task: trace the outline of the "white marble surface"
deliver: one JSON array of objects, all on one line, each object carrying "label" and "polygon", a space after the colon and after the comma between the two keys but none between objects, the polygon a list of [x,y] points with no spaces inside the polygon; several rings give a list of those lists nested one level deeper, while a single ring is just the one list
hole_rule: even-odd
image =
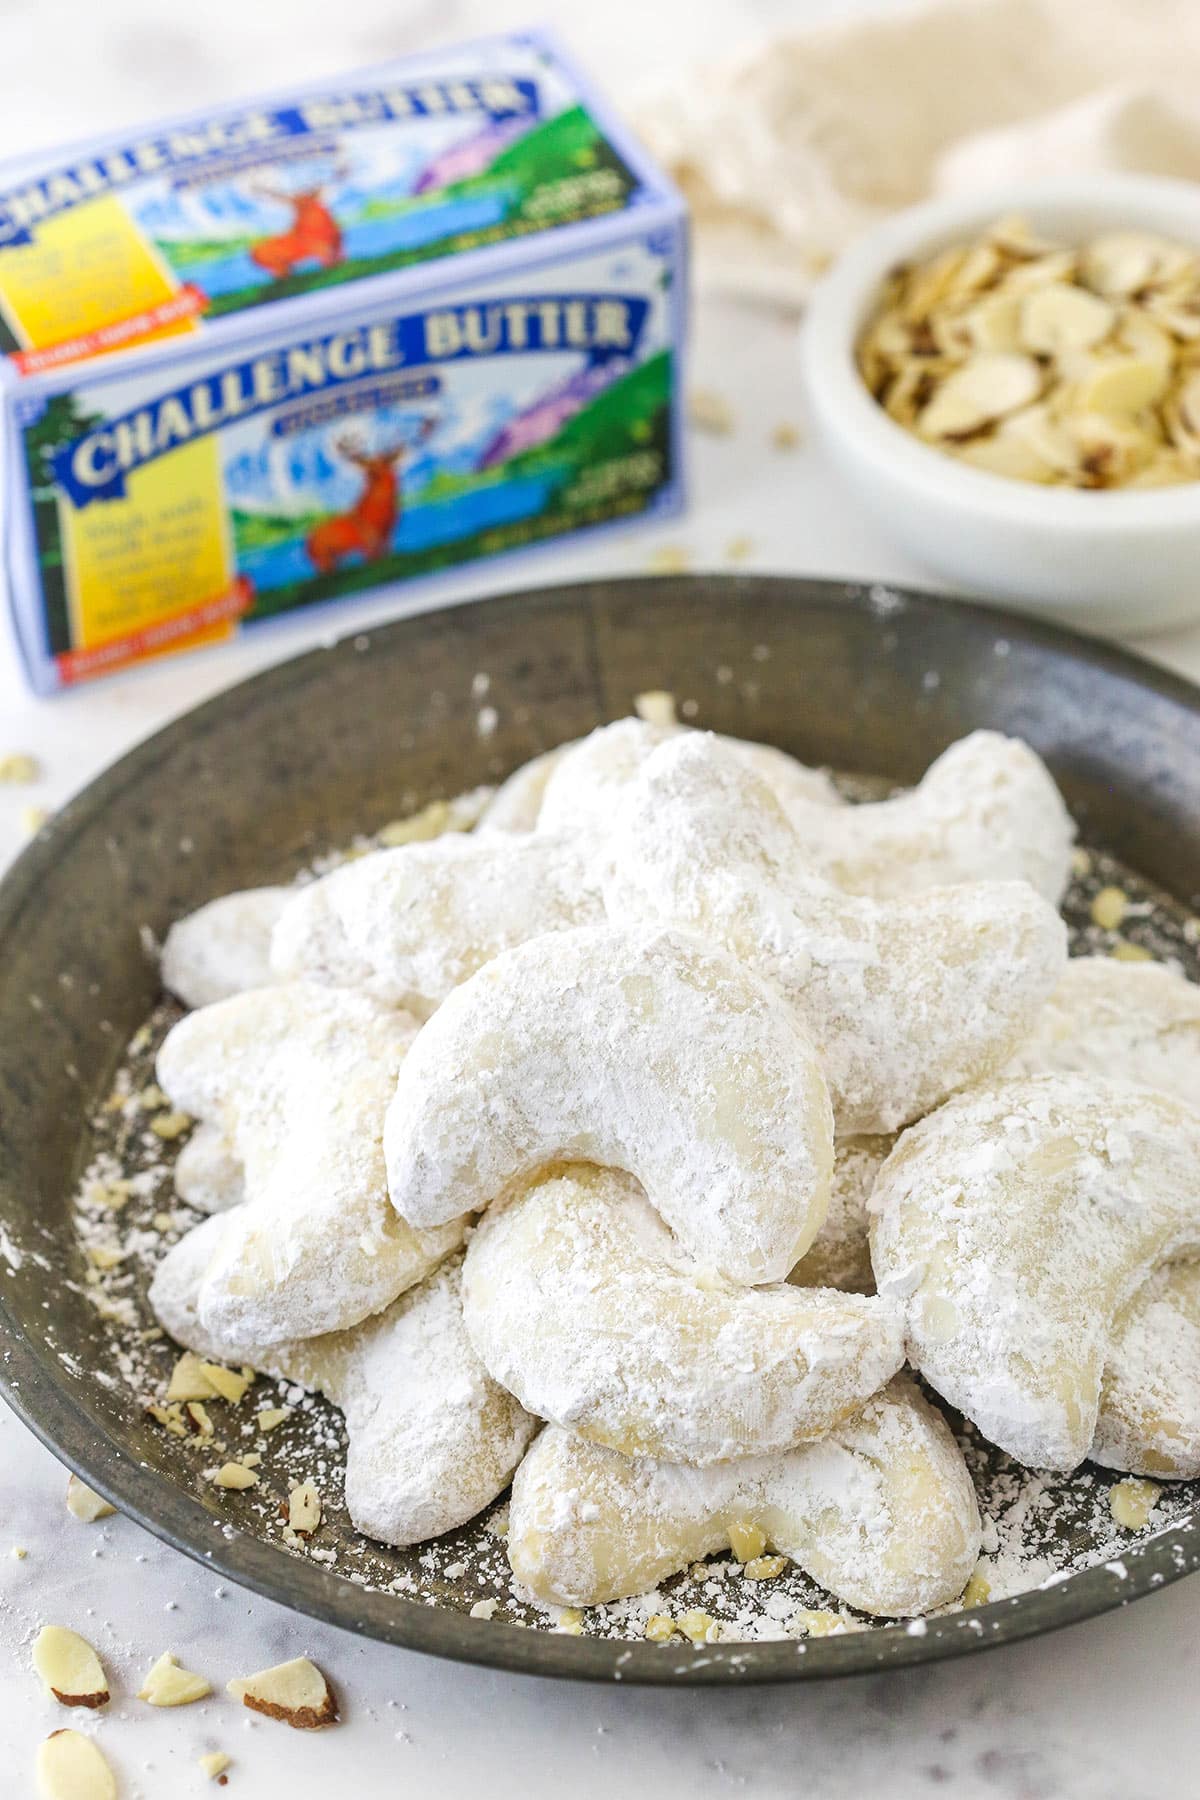
[{"label": "white marble surface", "polygon": [[[456,1667],[352,1639],[226,1586],[120,1518],[84,1527],[64,1512],[64,1473],[8,1413],[0,1417],[0,1793],[31,1794],[34,1746],[64,1715],[44,1699],[29,1666],[28,1644],[38,1624],[51,1619],[81,1628],[107,1656],[119,1693],[101,1725],[125,1797],[164,1800],[207,1791],[194,1759],[218,1746],[236,1758],[226,1792],[267,1800],[393,1793],[605,1796],[813,1795],[815,1800],[946,1793],[962,1800],[1157,1800],[1193,1794],[1200,1753],[1200,1582],[1184,1583],[1130,1609],[1062,1635],[954,1665],[821,1688],[685,1694],[586,1689]],[[0,153],[310,74],[330,73],[433,42],[549,15],[618,96],[660,70],[773,23],[848,11],[845,1],[607,0],[601,8],[504,0],[319,0],[208,0],[204,8],[165,8],[159,0],[0,0]],[[696,325],[696,379],[727,394],[739,413],[735,437],[696,442],[692,514],[672,530],[546,556],[530,566],[530,579],[643,568],[657,544],[687,545],[697,566],[719,566],[735,536],[753,540],[752,568],[919,578],[844,500],[810,447],[782,455],[767,444],[772,424],[801,417],[786,325],[769,317],[702,305]],[[139,738],[215,690],[334,631],[395,614],[396,597],[356,603],[216,652],[179,659],[50,703],[28,697],[0,632],[0,749],[30,750],[45,765],[35,789],[0,789],[0,863],[20,846],[23,804],[56,805]],[[132,1699],[144,1670],[167,1647],[221,1686],[227,1677],[306,1650],[326,1666],[345,1698],[346,1723],[314,1739],[250,1718],[223,1698],[176,1713],[156,1713]],[[1200,628],[1143,646],[1155,658],[1200,677]],[[463,597],[486,587],[487,575],[461,583]]]}]

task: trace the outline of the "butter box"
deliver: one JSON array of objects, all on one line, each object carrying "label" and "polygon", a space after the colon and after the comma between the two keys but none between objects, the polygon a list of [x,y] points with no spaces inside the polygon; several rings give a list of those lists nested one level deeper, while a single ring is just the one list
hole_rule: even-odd
[{"label": "butter box", "polygon": [[273,617],[387,584],[412,582],[579,531],[667,515],[682,505],[680,406],[686,257],[683,204],[550,38],[540,32],[482,42],[0,169],[0,401],[3,405],[5,566],[18,643],[33,687],[49,693],[158,655],[212,643]]}]

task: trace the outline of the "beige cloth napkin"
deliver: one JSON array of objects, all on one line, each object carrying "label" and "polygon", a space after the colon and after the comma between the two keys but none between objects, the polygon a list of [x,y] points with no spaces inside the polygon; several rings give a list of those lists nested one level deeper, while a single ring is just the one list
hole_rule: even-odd
[{"label": "beige cloth napkin", "polygon": [[890,211],[926,197],[1064,173],[1125,170],[1200,179],[1200,0],[934,0],[907,13],[869,17],[772,40],[730,61],[681,79],[642,107],[635,121],[647,143],[684,188],[694,213],[700,284],[791,305],[800,303],[813,278],[852,237]]}]

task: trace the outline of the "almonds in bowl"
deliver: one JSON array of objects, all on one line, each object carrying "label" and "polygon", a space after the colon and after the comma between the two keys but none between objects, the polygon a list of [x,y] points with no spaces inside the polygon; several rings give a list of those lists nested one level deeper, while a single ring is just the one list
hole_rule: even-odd
[{"label": "almonds in bowl", "polygon": [[925,442],[977,469],[1028,482],[1085,489],[1166,487],[1200,479],[1200,250],[1151,231],[1109,228],[1071,244],[1033,230],[1021,215],[1003,217],[978,236],[892,270],[856,349],[857,366],[870,392],[893,420]]}]

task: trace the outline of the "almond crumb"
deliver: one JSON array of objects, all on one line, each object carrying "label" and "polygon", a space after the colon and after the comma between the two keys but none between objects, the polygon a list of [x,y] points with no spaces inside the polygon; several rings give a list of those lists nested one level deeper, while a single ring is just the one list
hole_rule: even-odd
[{"label": "almond crumb", "polygon": [[469,1617],[489,1621],[493,1619],[499,1604],[497,1598],[487,1598],[475,1602],[470,1609]]},{"label": "almond crumb", "polygon": [[38,805],[27,805],[21,808],[19,816],[20,827],[24,835],[31,838],[37,835],[50,817],[48,809]]},{"label": "almond crumb", "polygon": [[1107,886],[1100,889],[1093,898],[1090,909],[1093,922],[1103,930],[1117,930],[1125,918],[1128,906],[1128,897],[1123,890],[1115,886]]},{"label": "almond crumb", "polygon": [[193,1121],[191,1116],[181,1111],[169,1111],[158,1115],[150,1121],[150,1131],[165,1141],[172,1141],[191,1128]]},{"label": "almond crumb", "polygon": [[208,1477],[212,1484],[223,1489],[236,1490],[246,1490],[257,1485],[258,1479],[253,1470],[245,1468],[241,1463],[230,1461],[223,1464]]},{"label": "almond crumb", "polygon": [[323,1673],[308,1658],[297,1658],[246,1677],[227,1682],[227,1691],[247,1707],[298,1729],[315,1729],[338,1722],[338,1712],[335,1696]]},{"label": "almond crumb", "polygon": [[719,1640],[719,1628],[716,1622],[708,1613],[698,1609],[693,1609],[681,1616],[677,1623],[677,1627],[693,1644],[698,1646],[715,1642]]},{"label": "almond crumb", "polygon": [[261,1409],[255,1416],[257,1426],[261,1432],[268,1433],[274,1430],[291,1416],[293,1408],[285,1407],[267,1408]]},{"label": "almond crumb", "polygon": [[991,1597],[991,1585],[981,1566],[977,1566],[968,1579],[961,1598],[961,1604],[966,1609],[977,1607],[988,1603]]},{"label": "almond crumb", "polygon": [[216,1751],[201,1756],[198,1760],[198,1765],[205,1776],[210,1779],[218,1779],[223,1777],[226,1771],[231,1765],[231,1758],[224,1752]]},{"label": "almond crumb", "polygon": [[801,435],[798,428],[794,424],[785,421],[778,424],[773,428],[769,438],[773,448],[779,451],[789,451],[798,447],[801,441]]},{"label": "almond crumb", "polygon": [[113,1515],[117,1510],[73,1473],[68,1480],[66,1499],[67,1507],[73,1516],[82,1521],[90,1523]]},{"label": "almond crumb", "polygon": [[1161,1488],[1155,1483],[1141,1478],[1128,1478],[1112,1486],[1109,1495],[1110,1510],[1115,1521],[1125,1529],[1134,1531],[1145,1528],[1161,1495]]},{"label": "almond crumb", "polygon": [[656,1614],[647,1619],[643,1634],[649,1641],[659,1643],[666,1643],[673,1637],[675,1630],[675,1623],[669,1615],[661,1614]]},{"label": "almond crumb", "polygon": [[572,1607],[565,1607],[560,1610],[554,1626],[555,1631],[562,1634],[578,1636],[582,1635],[582,1613],[580,1609]]},{"label": "almond crumb", "polygon": [[322,1506],[319,1493],[312,1481],[306,1481],[290,1491],[288,1503],[288,1522],[293,1531],[311,1533],[317,1530],[321,1522]]},{"label": "almond crumb", "polygon": [[233,1405],[238,1405],[255,1379],[255,1372],[245,1367],[239,1372],[211,1362],[202,1362],[199,1368],[215,1394]]},{"label": "almond crumb", "polygon": [[751,1581],[759,1581],[773,1579],[783,1572],[788,1560],[784,1556],[776,1555],[761,1555],[746,1563],[743,1569],[744,1578]]}]

